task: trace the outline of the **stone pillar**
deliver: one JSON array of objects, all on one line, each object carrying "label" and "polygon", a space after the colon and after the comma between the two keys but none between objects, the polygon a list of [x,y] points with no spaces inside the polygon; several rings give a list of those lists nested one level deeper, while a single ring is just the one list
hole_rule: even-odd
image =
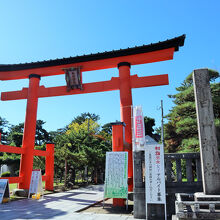
[{"label": "stone pillar", "polygon": [[200,148],[200,154],[202,171],[203,189],[204,193],[208,195],[220,194],[220,175],[219,156],[218,152],[216,135],[214,121],[213,105],[212,101],[211,94],[209,79],[209,74],[208,69],[199,69],[194,71],[193,76],[194,90],[196,106],[197,117],[198,129]]},{"label": "stone pillar", "polygon": [[133,196],[134,200],[134,218],[146,219],[146,210],[145,191],[145,185],[143,181],[143,169],[142,164],[144,156],[144,151],[141,151],[137,152],[133,152],[134,168],[134,192]]}]

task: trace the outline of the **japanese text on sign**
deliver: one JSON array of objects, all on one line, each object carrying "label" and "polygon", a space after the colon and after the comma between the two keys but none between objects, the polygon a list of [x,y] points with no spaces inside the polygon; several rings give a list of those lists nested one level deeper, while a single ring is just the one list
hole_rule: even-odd
[{"label": "japanese text on sign", "polygon": [[164,164],[164,155],[163,146],[161,145],[149,145],[146,147],[145,154],[145,161],[146,167],[145,171],[146,187],[146,203],[160,204],[164,204],[165,202],[165,185]]},{"label": "japanese text on sign", "polygon": [[32,170],[32,174],[29,188],[29,193],[28,197],[29,197],[31,193],[37,194],[39,192],[43,195],[42,181],[41,170]]},{"label": "japanese text on sign", "polygon": [[127,182],[128,172],[128,153],[126,152],[107,152],[106,157],[106,162],[105,183],[105,188],[104,197],[107,198],[127,198],[128,188]]}]

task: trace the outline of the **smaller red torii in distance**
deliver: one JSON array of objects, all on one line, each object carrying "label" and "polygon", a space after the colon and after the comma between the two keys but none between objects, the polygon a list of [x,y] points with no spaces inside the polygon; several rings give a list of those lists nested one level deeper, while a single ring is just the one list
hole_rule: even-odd
[{"label": "smaller red torii in distance", "polygon": [[[29,185],[33,163],[35,136],[37,113],[38,98],[55,96],[81,94],[96,92],[100,92],[118,90],[120,91],[121,121],[126,124],[125,131],[125,140],[129,146],[124,150],[128,151],[128,173],[129,191],[133,191],[133,173],[132,150],[131,114],[132,98],[131,89],[136,88],[153,86],[168,85],[168,75],[163,75],[140,77],[136,75],[130,76],[130,66],[140,64],[163,61],[173,59],[173,55],[175,51],[178,51],[179,47],[184,45],[185,35],[176,38],[154,44],[120,50],[82,56],[33,63],[10,65],[0,65],[0,80],[12,80],[29,78],[29,88],[24,88],[20,91],[6,92],[2,92],[1,96],[1,100],[5,101],[10,100],[27,99],[27,105],[23,138],[22,147],[24,151],[21,158],[20,168],[20,172],[19,176],[23,177],[22,181],[19,185],[19,188],[28,189]],[[39,86],[40,77],[64,74],[63,68],[69,68],[71,67],[80,67],[81,71],[87,71],[119,67],[119,77],[114,77],[108,81],[89,83],[83,84],[83,90],[77,89],[66,92],[66,86],[46,88],[43,86]]]}]

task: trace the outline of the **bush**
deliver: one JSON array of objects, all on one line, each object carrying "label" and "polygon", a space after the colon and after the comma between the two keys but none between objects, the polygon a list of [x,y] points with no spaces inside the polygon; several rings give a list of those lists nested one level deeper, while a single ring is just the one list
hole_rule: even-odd
[{"label": "bush", "polygon": [[2,172],[1,177],[10,177],[10,172],[8,171],[3,173]]}]

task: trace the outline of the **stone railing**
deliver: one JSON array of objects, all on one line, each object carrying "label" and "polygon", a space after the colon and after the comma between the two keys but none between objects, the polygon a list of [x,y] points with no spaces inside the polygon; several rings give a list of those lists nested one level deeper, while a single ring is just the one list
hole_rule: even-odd
[{"label": "stone railing", "polygon": [[166,189],[167,193],[179,193],[183,192],[188,193],[192,193],[196,192],[203,191],[202,184],[201,165],[200,158],[200,154],[198,153],[168,153],[170,154],[165,154],[165,163],[166,185]]}]

